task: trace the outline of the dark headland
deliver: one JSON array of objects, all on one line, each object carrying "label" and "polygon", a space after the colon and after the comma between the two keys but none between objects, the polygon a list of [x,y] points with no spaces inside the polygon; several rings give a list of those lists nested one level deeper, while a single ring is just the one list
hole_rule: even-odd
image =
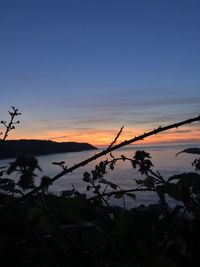
[{"label": "dark headland", "polygon": [[22,154],[25,155],[31,155],[35,156],[51,154],[56,153],[77,152],[87,150],[92,150],[97,149],[97,148],[87,143],[67,142],[58,142],[43,140],[7,140],[1,144],[0,142],[0,159],[11,158],[15,157]]}]

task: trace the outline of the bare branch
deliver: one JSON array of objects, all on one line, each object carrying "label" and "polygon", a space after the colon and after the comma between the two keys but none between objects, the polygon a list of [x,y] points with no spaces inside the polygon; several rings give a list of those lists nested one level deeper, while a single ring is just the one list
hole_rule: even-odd
[{"label": "bare branch", "polygon": [[[10,114],[10,120],[7,124],[7,121],[1,121],[1,125],[2,123],[6,129],[4,135],[2,139],[0,139],[1,142],[5,141],[8,136],[8,134],[11,130],[15,129],[15,125],[14,127],[15,124],[19,124],[19,119],[18,121],[14,121],[15,117],[19,116],[20,115],[22,114],[18,112],[18,108],[17,110],[16,108],[12,106],[12,108],[11,106],[12,110],[7,112]],[[3,134],[2,132],[1,134]]]},{"label": "bare branch", "polygon": [[113,148],[113,146],[117,141],[123,130],[124,126],[122,126],[120,130],[113,141],[109,146],[108,148],[109,150],[112,146]]}]

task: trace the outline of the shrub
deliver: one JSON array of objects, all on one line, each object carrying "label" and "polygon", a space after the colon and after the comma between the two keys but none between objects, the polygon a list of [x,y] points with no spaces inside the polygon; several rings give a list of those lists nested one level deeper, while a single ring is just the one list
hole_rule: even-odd
[{"label": "shrub", "polygon": [[[0,213],[0,249],[1,261],[5,262],[5,266],[41,266],[45,267],[56,266],[111,266],[116,267],[142,266],[195,266],[200,264],[199,250],[200,244],[199,228],[200,224],[200,186],[199,159],[194,160],[193,165],[196,171],[171,176],[165,180],[159,172],[154,170],[150,154],[145,151],[137,151],[133,157],[129,158],[124,155],[116,159],[111,153],[110,158],[97,164],[93,171],[83,173],[83,181],[86,185],[86,192],[91,191],[92,195],[82,194],[75,189],[64,191],[62,195],[58,196],[48,193],[48,185],[70,170],[65,167],[63,161],[60,165],[62,169],[61,173],[52,178],[43,176],[40,186],[36,187],[34,183],[35,170],[40,169],[37,159],[33,157],[19,156],[7,169],[4,165],[0,170]],[[107,180],[105,176],[108,170],[113,170],[119,161],[130,161],[133,167],[141,173],[142,178],[136,180],[136,186],[127,190],[123,189],[116,184]],[[137,201],[137,192],[150,192],[154,192],[160,200],[157,204],[141,205],[135,208],[127,209],[110,205],[108,200],[113,197],[123,199],[127,195]],[[72,167],[77,168],[104,154],[109,153],[120,146],[115,144],[119,134],[107,149],[97,155]],[[11,123],[3,123],[6,127],[6,132],[1,142],[1,146],[12,127],[16,115],[11,114]],[[16,172],[19,176],[19,181],[15,182],[11,179],[4,176],[8,174],[12,174]],[[169,206],[166,196],[172,198],[176,204],[173,208]],[[188,120],[183,123],[174,124],[173,127],[191,122]],[[164,129],[160,128],[150,133],[155,134]],[[17,109],[13,108],[14,113],[18,113]],[[143,134],[139,139],[144,138]],[[169,130],[169,126],[164,128]]]}]

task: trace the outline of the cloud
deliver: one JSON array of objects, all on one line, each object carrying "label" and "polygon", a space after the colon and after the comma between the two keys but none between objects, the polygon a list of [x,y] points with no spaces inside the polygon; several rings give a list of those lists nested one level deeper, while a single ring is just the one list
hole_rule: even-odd
[{"label": "cloud", "polygon": [[152,95],[146,90],[141,92],[138,90],[133,92],[131,91],[119,92],[113,93],[103,94],[98,97],[93,96],[83,101],[77,98],[77,102],[66,106],[72,116],[69,120],[71,124],[84,124],[88,125],[91,124],[96,125],[104,123],[112,125],[117,124],[119,125],[127,123],[134,124],[166,123],[178,120],[183,120],[185,116],[190,117],[197,114],[199,110],[200,95],[192,96],[177,96],[176,94],[167,95],[167,93],[160,93],[156,95],[156,89]]}]

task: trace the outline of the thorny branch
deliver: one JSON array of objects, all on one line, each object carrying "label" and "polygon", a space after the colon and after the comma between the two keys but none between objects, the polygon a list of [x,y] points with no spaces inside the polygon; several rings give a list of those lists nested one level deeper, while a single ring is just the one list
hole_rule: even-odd
[{"label": "thorny branch", "polygon": [[[106,149],[99,153],[81,162],[80,162],[69,168],[65,169],[61,172],[49,180],[49,185],[65,175],[72,172],[77,169],[84,166],[93,161],[113,151],[130,144],[134,143],[138,141],[143,140],[148,137],[174,128],[177,128],[186,124],[190,124],[197,121],[200,121],[200,114],[199,116],[192,118],[176,123],[167,126],[161,127],[161,126],[153,130],[143,134],[135,137],[128,140],[126,140],[121,143],[111,147],[110,146]],[[27,199],[34,194],[43,189],[43,185],[39,185],[41,186],[36,187],[32,190],[26,194],[19,198],[10,205],[11,206]]]},{"label": "thorny branch", "polygon": [[123,130],[124,126],[122,126],[120,130],[116,136],[113,142],[109,145],[108,149],[110,149],[112,146],[113,148],[113,146],[117,141],[121,134]]}]

